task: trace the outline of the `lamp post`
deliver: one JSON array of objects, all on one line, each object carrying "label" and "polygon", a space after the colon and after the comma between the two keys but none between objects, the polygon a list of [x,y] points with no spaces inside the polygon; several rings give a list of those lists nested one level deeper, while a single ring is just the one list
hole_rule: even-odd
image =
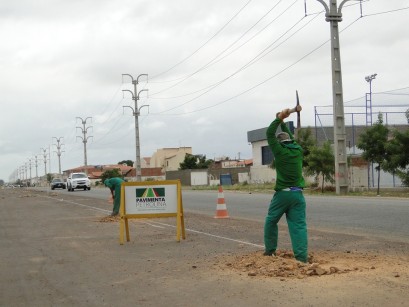
[{"label": "lamp post", "polygon": [[85,127],[86,124],[88,119],[91,119],[92,122],[92,117],[87,117],[84,119],[80,117],[76,117],[76,119],[80,119],[82,124],[82,127],[76,127],[77,129],[81,129],[83,136],[77,136],[77,138],[81,138],[84,145],[84,165],[86,168],[87,164],[87,143],[89,138],[92,138],[92,136],[87,136],[88,129],[93,127],[91,126]]},{"label": "lamp post", "polygon": [[136,149],[135,164],[136,177],[136,181],[140,182],[142,177],[141,174],[140,149],[139,126],[139,122],[138,118],[140,114],[140,109],[145,106],[138,108],[138,103],[139,97],[141,92],[145,91],[149,91],[146,89],[142,89],[142,90],[138,92],[137,89],[137,85],[139,82],[139,78],[142,76],[148,76],[148,74],[141,74],[137,77],[136,81],[130,74],[122,74],[122,76],[129,76],[131,79],[134,86],[134,90],[133,92],[129,90],[122,90],[124,91],[131,92],[132,96],[132,98],[134,101],[134,107],[128,106],[124,106],[130,108],[133,110],[133,114],[135,118],[135,145]]},{"label": "lamp post", "polygon": [[63,152],[65,151],[61,151],[61,146],[65,144],[60,144],[62,137],[56,138],[58,137],[53,137],[54,140],[55,138],[57,142],[58,143],[53,145],[56,145],[57,149],[56,153],[58,157],[59,169],[59,174],[61,174],[61,156],[62,152]]},{"label": "lamp post", "polygon": [[41,148],[42,152],[43,150],[44,165],[45,175],[45,179],[47,179],[47,149]]},{"label": "lamp post", "polygon": [[[366,93],[366,126],[372,126],[372,81],[376,78],[377,74],[376,73],[365,77],[365,79],[369,84],[369,93]],[[372,184],[374,187],[374,178],[373,163],[371,163],[371,167],[368,163],[368,190],[370,187],[370,178],[371,168],[372,170]]]},{"label": "lamp post", "polygon": [[32,167],[32,160],[30,157],[29,162],[29,174],[30,178],[29,180],[29,184],[31,187],[32,179],[32,171],[31,173]]},{"label": "lamp post", "polygon": [[366,122],[367,126],[372,126],[372,81],[376,78],[377,74],[376,73],[369,76],[366,76],[365,79],[369,84],[370,89],[369,93],[366,93]]}]

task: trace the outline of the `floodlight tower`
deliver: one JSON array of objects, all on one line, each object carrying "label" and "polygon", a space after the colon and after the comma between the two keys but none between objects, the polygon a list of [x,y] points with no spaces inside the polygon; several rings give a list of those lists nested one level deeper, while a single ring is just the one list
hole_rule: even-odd
[{"label": "floodlight tower", "polygon": [[365,79],[369,84],[370,91],[368,92],[370,93],[366,93],[366,125],[368,126],[372,126],[372,81],[376,78],[377,74],[376,73],[369,76],[366,76]]},{"label": "floodlight tower", "polygon": [[[373,121],[372,120],[372,81],[376,78],[377,74],[376,73],[365,77],[365,79],[369,84],[369,93],[366,93],[366,126],[368,127],[372,126]],[[368,188],[370,188],[370,178],[371,168],[372,170],[372,183],[374,186],[374,177],[373,179],[374,173],[373,168],[373,164],[372,162],[370,166],[368,163]]]}]

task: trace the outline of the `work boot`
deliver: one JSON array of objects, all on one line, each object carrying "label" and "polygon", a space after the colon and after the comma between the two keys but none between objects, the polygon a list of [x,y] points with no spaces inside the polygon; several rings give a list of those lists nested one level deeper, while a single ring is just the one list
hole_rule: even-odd
[{"label": "work boot", "polygon": [[262,254],[265,256],[275,256],[275,252],[271,251],[270,252],[266,251]]},{"label": "work boot", "polygon": [[109,215],[112,216],[117,216],[118,214],[118,212],[113,212]]}]

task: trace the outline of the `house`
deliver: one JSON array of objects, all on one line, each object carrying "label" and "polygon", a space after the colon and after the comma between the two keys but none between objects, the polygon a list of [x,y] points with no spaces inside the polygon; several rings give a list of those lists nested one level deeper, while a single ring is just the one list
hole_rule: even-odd
[{"label": "house", "polygon": [[186,154],[192,154],[192,147],[181,147],[177,148],[165,148],[159,149],[154,153],[150,159],[150,167],[153,168],[157,167],[162,169],[164,172],[178,170],[181,164],[184,160]]},{"label": "house", "polygon": [[[365,126],[345,126],[346,136],[347,153],[350,159],[349,176],[349,180],[350,188],[376,187],[376,181],[377,175],[375,167],[361,158],[361,152],[357,147],[358,140],[360,135],[367,127]],[[247,135],[248,141],[252,147],[253,164],[250,169],[250,182],[254,183],[261,182],[274,182],[276,177],[276,171],[269,167],[273,160],[273,155],[268,145],[266,137],[267,127],[255,130],[248,131]],[[316,139],[319,146],[326,140],[333,144],[334,134],[334,127],[309,127],[313,135]],[[400,186],[401,182],[399,178],[391,174],[381,171],[381,181],[380,185],[384,187],[389,187]],[[391,129],[397,129],[400,131],[407,129],[407,125],[387,125]],[[294,133],[294,126],[292,121],[287,123],[291,132]],[[310,182],[314,178],[305,178]],[[281,132],[280,127],[277,132]]]},{"label": "house", "polygon": [[[125,164],[114,164],[110,165],[103,165],[87,166],[83,166],[63,171],[63,175],[65,178],[71,173],[78,172],[82,172],[86,173],[93,183],[99,180],[104,172],[108,170],[118,169],[124,178],[129,180],[133,180],[136,176],[136,172],[134,167],[129,166]],[[141,170],[142,180],[162,180],[165,178],[165,174],[161,168],[142,168]]]}]

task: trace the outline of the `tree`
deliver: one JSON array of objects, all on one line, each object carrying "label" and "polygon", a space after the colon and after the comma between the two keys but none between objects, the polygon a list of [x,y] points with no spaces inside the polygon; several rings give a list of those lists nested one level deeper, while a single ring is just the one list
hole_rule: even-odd
[{"label": "tree", "polygon": [[104,171],[102,175],[101,176],[101,180],[103,184],[106,179],[117,177],[122,178],[122,175],[119,169],[111,169],[113,170],[108,170]]},{"label": "tree", "polygon": [[0,186],[3,186],[5,184],[4,180],[0,179]]},{"label": "tree", "polygon": [[312,135],[312,131],[310,127],[300,129],[297,134],[296,142],[303,148],[303,154],[304,158],[303,163],[303,167],[308,167],[307,158],[313,146],[314,148],[317,144],[315,139]]},{"label": "tree", "polygon": [[131,160],[124,160],[117,163],[117,164],[121,165],[123,164],[127,164],[125,165],[129,166],[133,167],[133,161]]},{"label": "tree", "polygon": [[[308,163],[306,158],[309,154],[312,147],[316,146],[316,142],[312,135],[312,132],[310,127],[306,127],[308,128],[299,129],[297,134],[296,141],[302,148],[303,150],[303,168],[307,167]],[[269,166],[270,168],[275,169],[275,159],[273,159]]]},{"label": "tree", "polygon": [[51,173],[47,173],[46,178],[47,178],[47,182],[50,183],[51,183],[51,182],[53,179],[54,178],[52,174]]},{"label": "tree", "polygon": [[306,158],[305,158],[307,166],[305,168],[305,173],[308,175],[315,175],[317,178],[322,177],[322,183],[321,188],[322,194],[324,191],[324,185],[325,181],[330,181],[328,182],[334,183],[335,165],[335,160],[334,155],[329,142],[328,141],[323,143],[321,147],[317,146],[313,146],[309,147],[310,152]]},{"label": "tree", "polygon": [[214,161],[211,159],[209,159],[207,160],[205,155],[204,155],[200,157],[199,158],[197,165],[197,168],[200,169],[207,169],[211,163],[212,164]]},{"label": "tree", "polygon": [[409,148],[409,128],[404,132],[399,132],[398,130],[394,130],[393,133],[394,138],[386,144],[386,151],[388,159],[386,161],[383,166],[384,170],[392,173],[396,173],[402,181],[404,185],[409,186],[409,154],[408,156]]},{"label": "tree", "polygon": [[180,164],[179,170],[192,169],[207,169],[209,166],[213,161],[214,160],[207,160],[205,155],[203,156],[194,155],[186,153],[184,161]]},{"label": "tree", "polygon": [[375,168],[378,172],[377,195],[379,195],[380,181],[380,171],[382,168],[383,164],[387,161],[388,157],[386,147],[388,140],[389,129],[383,124],[383,118],[382,113],[379,113],[377,122],[372,126],[364,131],[360,136],[357,146],[359,149],[363,150],[362,157],[367,161],[372,163],[376,163],[379,165]]}]

